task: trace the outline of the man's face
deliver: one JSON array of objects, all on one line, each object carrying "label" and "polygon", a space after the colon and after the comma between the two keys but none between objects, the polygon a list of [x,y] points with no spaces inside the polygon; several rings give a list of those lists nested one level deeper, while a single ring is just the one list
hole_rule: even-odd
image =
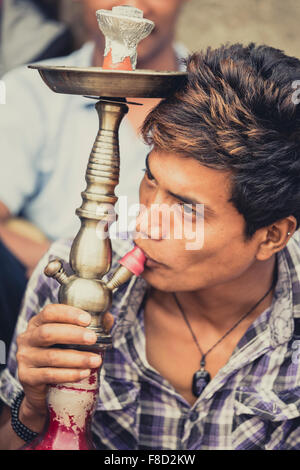
[{"label": "man's face", "polygon": [[131,1],[125,0],[81,0],[83,4],[86,25],[93,39],[99,44],[103,44],[103,36],[98,26],[95,13],[99,9],[111,10],[113,6],[124,5],[130,5],[142,10],[145,18],[151,20],[155,23],[155,27],[151,34],[138,45],[138,59],[142,63],[156,55],[159,50],[167,43],[172,40],[175,30],[176,21],[182,6],[188,0],[135,0]]},{"label": "man's face", "polygon": [[[167,153],[152,151],[148,158],[148,166],[151,173],[146,172],[140,187],[140,204],[146,208],[137,219],[137,233],[136,244],[151,258],[157,262],[147,261],[142,277],[155,287],[164,291],[190,291],[224,284],[238,278],[254,267],[255,263],[261,263],[256,258],[260,242],[259,231],[247,242],[244,237],[245,223],[244,219],[229,201],[231,184],[229,173],[207,168],[194,159]],[[185,205],[187,212],[185,216],[183,235],[180,239],[174,230],[174,221],[177,226],[183,218],[183,208],[179,206],[184,200],[204,205],[204,218],[198,221],[200,233],[203,224],[204,245],[193,249],[188,249],[193,241],[190,237],[193,233],[197,239],[196,214],[191,212],[191,204]],[[157,217],[157,211],[150,212],[154,204],[178,207],[178,212],[174,211],[168,236],[164,238],[167,229],[163,225],[164,210],[161,211],[161,217]]]}]

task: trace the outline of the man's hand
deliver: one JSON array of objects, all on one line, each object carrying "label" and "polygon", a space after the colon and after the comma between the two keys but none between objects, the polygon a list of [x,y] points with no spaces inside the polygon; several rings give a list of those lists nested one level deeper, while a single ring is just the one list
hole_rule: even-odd
[{"label": "man's hand", "polygon": [[[69,349],[61,349],[52,346],[59,344],[77,344],[89,346],[96,342],[96,334],[85,327],[90,324],[91,316],[82,310],[67,305],[53,304],[47,306],[37,315],[30,320],[26,331],[17,338],[18,349],[17,356],[19,375],[19,379],[24,388],[25,396],[20,411],[20,419],[24,418],[24,424],[30,427],[30,421],[34,422],[40,418],[40,423],[46,414],[46,403],[47,385],[56,384],[67,382],[77,382],[88,376],[93,368],[101,366],[101,356],[94,353]],[[109,332],[113,324],[113,316],[108,312],[103,319],[103,327]],[[35,428],[40,427],[36,424]]]}]

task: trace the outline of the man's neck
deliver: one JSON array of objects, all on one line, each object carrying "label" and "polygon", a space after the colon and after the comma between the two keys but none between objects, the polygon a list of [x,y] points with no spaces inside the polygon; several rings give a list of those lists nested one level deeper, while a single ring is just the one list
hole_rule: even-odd
[{"label": "man's neck", "polygon": [[[160,71],[167,70],[171,70],[175,71],[179,69],[179,65],[177,57],[172,42],[168,42],[164,47],[162,47],[158,53],[151,56],[147,57],[144,61],[138,60],[138,64],[137,68],[144,69]],[[94,51],[92,61],[92,66],[101,67],[103,62],[104,49],[104,45],[101,43],[95,43]]]},{"label": "man's neck", "polygon": [[[180,291],[175,293],[180,303],[189,319],[193,324],[202,323],[210,324],[213,328],[223,330],[229,329],[236,322],[260,300],[272,285],[274,279],[276,263],[276,256],[263,263],[255,264],[242,276],[229,282],[212,287],[195,291]],[[156,300],[168,310],[171,315],[174,315],[174,310],[179,316],[180,313],[176,307],[173,297],[168,293],[154,290],[153,295]],[[263,312],[267,307],[271,305],[273,293],[273,290],[257,308],[250,317],[254,319]]]}]

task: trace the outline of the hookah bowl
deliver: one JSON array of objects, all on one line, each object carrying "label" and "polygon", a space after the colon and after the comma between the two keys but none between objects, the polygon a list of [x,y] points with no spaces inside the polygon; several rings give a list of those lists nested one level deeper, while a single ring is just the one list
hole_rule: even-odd
[{"label": "hookah bowl", "polygon": [[99,26],[105,37],[106,41],[106,45],[104,53],[104,57],[103,68],[113,69],[132,70],[136,69],[137,55],[137,45],[140,41],[148,36],[154,28],[154,22],[143,18],[143,12],[140,10],[131,6],[114,6],[111,11],[103,10],[98,10],[96,14]]},{"label": "hookah bowl", "polygon": [[[120,165],[118,132],[121,121],[128,110],[127,98],[166,98],[185,82],[186,73],[182,72],[161,72],[146,70],[135,70],[136,60],[136,47],[139,41],[147,36],[154,26],[152,22],[143,18],[143,12],[133,7],[113,7],[112,11],[100,10],[96,12],[99,25],[106,37],[105,58],[103,68],[96,67],[82,68],[32,65],[28,67],[37,70],[48,87],[58,93],[74,94],[97,98],[96,109],[99,119],[99,130],[90,154],[85,176],[87,185],[82,194],[82,206],[75,211],[82,224],[72,244],[70,255],[70,265],[74,273],[68,276],[59,260],[51,261],[45,269],[45,274],[56,279],[61,285],[58,296],[61,303],[82,309],[90,313],[92,318],[91,324],[87,328],[95,331],[97,338],[96,344],[90,347],[85,347],[78,345],[57,345],[62,348],[93,351],[103,356],[106,349],[112,346],[112,339],[102,326],[103,315],[110,309],[113,291],[126,282],[134,275],[138,276],[144,269],[145,255],[136,247],[120,260],[120,266],[107,283],[102,280],[103,276],[108,273],[111,267],[112,248],[108,233],[109,224],[112,219],[111,206],[114,206],[117,200],[114,190],[119,182],[119,171]],[[99,390],[99,369],[94,369],[88,378],[79,382],[48,386],[48,422],[44,432],[22,449],[41,450],[82,450],[94,448],[91,437],[91,421]]]}]

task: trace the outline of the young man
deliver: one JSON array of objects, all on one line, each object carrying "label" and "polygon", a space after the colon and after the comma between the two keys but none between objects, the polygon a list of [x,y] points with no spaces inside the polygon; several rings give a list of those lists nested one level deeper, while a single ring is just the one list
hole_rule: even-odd
[{"label": "young man", "polygon": [[[298,226],[300,222],[300,158],[299,127],[300,113],[295,100],[294,81],[300,79],[300,62],[271,47],[250,45],[246,47],[235,45],[193,55],[188,62],[188,80],[185,87],[150,113],[144,124],[143,132],[146,142],[154,146],[148,157],[146,173],[140,187],[140,201],[147,210],[142,211],[135,242],[147,255],[144,273],[116,292],[111,312],[117,320],[112,330],[113,348],[106,353],[101,372],[100,397],[93,420],[94,439],[99,449],[244,449],[287,450],[300,448],[299,382],[300,255]],[[18,419],[35,432],[40,432],[45,422],[47,384],[75,381],[88,374],[101,360],[91,353],[62,350],[50,351],[51,345],[64,343],[91,344],[96,338],[85,338],[85,327],[91,321],[81,310],[57,304],[58,285],[45,277],[42,271],[49,257],[54,255],[67,260],[71,242],[61,242],[54,245],[36,270],[30,282],[18,326],[18,379],[16,358],[17,344],[13,344],[7,368],[1,376],[0,389],[2,400],[6,403],[1,418],[1,440],[3,448],[16,448],[24,442],[11,429],[9,408],[22,387],[25,392]],[[159,217],[155,223],[145,217],[157,205],[165,208],[174,204],[178,211],[171,220],[170,237],[166,237]],[[196,224],[196,211],[204,204],[204,244],[196,250],[186,249]],[[120,256],[129,249],[124,240],[116,240],[113,270]],[[184,214],[186,227],[183,238],[175,238],[174,231]]]},{"label": "young man", "polygon": [[[6,292],[15,287],[16,298],[21,299],[27,281],[26,271],[30,273],[49,246],[50,242],[62,237],[74,237],[79,228],[79,222],[74,210],[81,205],[81,192],[85,187],[85,172],[90,151],[98,131],[98,119],[93,100],[78,96],[55,94],[44,83],[38,73],[24,66],[7,74],[3,78],[6,88],[7,104],[0,107],[0,265],[7,264],[10,277],[0,277],[0,324],[6,325],[6,318],[10,317],[12,328],[19,309],[19,299],[15,308]],[[98,26],[95,12],[99,9],[110,9],[118,4],[132,5],[143,10],[146,17],[154,21],[156,26],[152,34],[139,44],[137,68],[160,70],[177,70],[181,67],[180,60],[187,55],[184,46],[174,43],[176,21],[186,0],[170,0],[164,3],[153,0],[124,1],[106,0],[84,0],[83,4],[83,20],[91,39],[79,50],[68,56],[44,61],[50,65],[85,67],[102,65],[104,49],[104,38]],[[127,197],[128,206],[138,202],[138,189],[145,157],[149,149],[138,136],[138,130],[148,112],[159,100],[137,100],[144,106],[131,106],[128,114],[122,122],[120,131],[121,177],[117,195]],[[14,233],[6,223],[13,217],[20,215],[35,226],[46,238],[31,239],[21,233]],[[2,336],[4,329],[0,330],[0,339],[9,344],[13,330],[10,326],[8,334]],[[18,276],[19,282],[14,286],[14,281]]]}]

